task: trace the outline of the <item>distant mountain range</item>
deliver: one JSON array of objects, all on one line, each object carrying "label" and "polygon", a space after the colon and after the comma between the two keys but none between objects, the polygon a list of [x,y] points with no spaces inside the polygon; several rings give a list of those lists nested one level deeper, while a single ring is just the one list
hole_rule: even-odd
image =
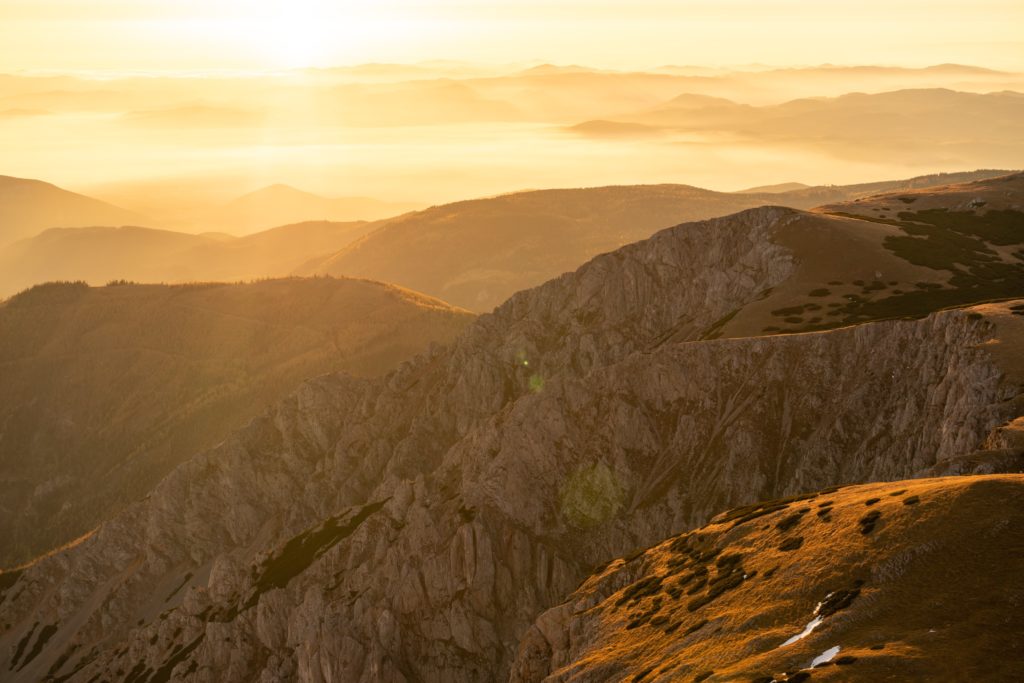
[{"label": "distant mountain range", "polygon": [[799,99],[780,104],[756,106],[696,95],[683,95],[651,109],[607,119],[587,121],[570,127],[569,131],[589,137],[630,137],[680,133],[719,134],[765,145],[791,145],[823,151],[842,158],[865,159],[883,153],[914,157],[920,161],[937,163],[968,150],[989,150],[1012,164],[1024,151],[1024,119],[1024,94],[1009,91],[980,94],[934,88]]},{"label": "distant mountain range", "polygon": [[92,198],[64,190],[54,185],[40,181],[4,176],[0,176],[0,247],[15,241],[32,237],[46,229],[54,227],[82,227],[98,225],[115,225],[138,224],[146,222],[144,217],[132,212]]},{"label": "distant mountain range", "polygon": [[[475,65],[436,63],[411,65],[377,64],[280,72],[261,76],[218,73],[199,78],[173,73],[154,80],[127,73],[99,79],[72,75],[0,74],[0,119],[6,132],[5,161],[8,175],[59,173],[63,183],[148,217],[86,225],[136,225],[193,232],[250,232],[308,220],[377,220],[437,201],[492,195],[506,189],[676,182],[731,189],[791,178],[818,185],[824,178],[901,177],[933,169],[1018,167],[1022,156],[1018,108],[1005,104],[1024,89],[1024,74],[955,64],[918,68],[819,65],[799,68],[671,66],[629,71],[554,64]],[[320,195],[313,211],[281,216],[225,207],[240,195],[283,180]],[[104,174],[95,174],[95,159],[109,159],[112,165]],[[352,204],[323,205],[332,195],[352,198]],[[42,167],[38,140],[50,150]],[[39,227],[71,227],[63,220]]]},{"label": "distant mountain range", "polygon": [[[352,222],[382,219],[421,208],[418,204],[386,202],[366,197],[329,198],[302,191],[287,185],[277,184],[244,195],[216,208],[198,211],[185,221],[201,231],[243,235],[301,222]],[[83,195],[68,191],[43,181],[0,176],[0,246],[31,237],[53,228],[144,226],[160,226],[162,221]]]},{"label": "distant mountain range", "polygon": [[[766,204],[808,208],[892,189],[909,189],[1000,175],[1006,171],[984,170],[845,186],[818,186],[786,191],[723,193],[682,185],[634,186],[532,191],[442,205],[380,221],[340,223],[317,221],[280,227],[239,238],[221,234],[191,234],[137,227],[72,229],[54,229],[0,249],[0,295],[9,295],[34,284],[54,280],[82,280],[99,285],[117,279],[151,282],[229,281],[290,275],[329,274],[391,282],[423,292],[471,310],[486,312],[515,293],[575,268],[593,256],[650,235],[657,230],[682,221],[704,219]],[[254,200],[257,205],[268,199],[262,193]],[[294,196],[290,190],[276,190],[285,196]],[[427,249],[433,257],[422,258]]]},{"label": "distant mountain range", "polygon": [[759,186],[739,191],[740,192],[750,194],[773,193],[782,193],[810,189],[811,186],[797,182],[782,183],[763,186]]},{"label": "distant mountain range", "polygon": [[288,185],[278,184],[266,187],[238,198],[220,208],[204,214],[202,220],[208,229],[238,234],[246,234],[266,230],[277,226],[301,222],[318,221],[346,222],[375,220],[394,216],[421,208],[418,204],[388,202],[366,197],[350,197],[328,198],[302,191]]},{"label": "distant mountain range", "polygon": [[373,228],[371,223],[313,222],[281,227],[240,238],[219,234],[192,234],[138,227],[103,227],[48,230],[34,238],[21,241],[0,249],[0,292],[9,295],[40,282],[64,280],[83,280],[96,285],[120,279],[153,283],[175,283],[203,281],[234,281],[285,276],[312,258],[345,245]]}]

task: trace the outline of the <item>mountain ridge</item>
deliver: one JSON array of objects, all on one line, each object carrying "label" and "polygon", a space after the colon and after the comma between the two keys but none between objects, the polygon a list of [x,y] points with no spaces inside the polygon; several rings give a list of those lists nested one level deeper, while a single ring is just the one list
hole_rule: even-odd
[{"label": "mountain ridge", "polygon": [[[822,186],[786,193],[746,194],[716,192],[686,185],[611,186],[591,188],[538,190],[441,205],[383,222],[373,231],[334,254],[296,269],[296,274],[346,274],[398,283],[479,312],[488,311],[519,290],[535,285],[578,267],[593,256],[650,236],[658,229],[684,221],[706,219],[732,211],[766,205],[784,205],[805,209],[882,190],[1003,175],[995,170],[925,176],[904,180],[850,186]],[[438,256],[426,262],[418,256],[429,248]]]}]

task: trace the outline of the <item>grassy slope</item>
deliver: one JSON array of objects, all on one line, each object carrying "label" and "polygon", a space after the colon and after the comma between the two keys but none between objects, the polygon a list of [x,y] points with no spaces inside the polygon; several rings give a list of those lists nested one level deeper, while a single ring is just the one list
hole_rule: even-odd
[{"label": "grassy slope", "polygon": [[874,320],[921,317],[939,309],[1024,296],[1024,173],[960,185],[883,194],[823,207],[812,213],[797,213],[779,230],[775,239],[792,250],[797,260],[796,272],[784,283],[741,310],[712,333],[716,336],[742,336],[827,329]]},{"label": "grassy slope", "polygon": [[[669,540],[637,556],[615,561],[586,580],[569,600],[577,620],[596,630],[596,635],[553,680],[574,681],[574,672],[633,681],[777,681],[984,680],[1019,680],[1024,673],[1024,618],[1017,604],[1024,593],[1024,475],[929,479],[846,487],[777,503],[770,502],[726,512],[701,529]],[[824,620],[810,635],[787,646],[782,643],[800,633],[817,612]],[[840,648],[835,661],[811,670],[811,660],[835,645]]]},{"label": "grassy slope", "polygon": [[472,310],[487,312],[517,291],[529,288],[578,267],[595,255],[647,237],[657,230],[684,221],[722,215],[766,203],[760,196],[719,193],[681,185],[658,185],[534,191],[443,205],[387,221],[371,234],[301,272],[368,277],[396,283],[435,295]]}]

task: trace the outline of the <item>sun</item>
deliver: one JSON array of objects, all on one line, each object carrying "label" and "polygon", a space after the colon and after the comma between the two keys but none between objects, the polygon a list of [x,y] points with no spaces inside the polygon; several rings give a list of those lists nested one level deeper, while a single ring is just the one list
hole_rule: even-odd
[{"label": "sun", "polygon": [[348,40],[347,29],[352,23],[344,21],[345,17],[321,0],[302,0],[298,2],[293,0],[286,2],[273,1],[261,3],[267,6],[261,19],[261,28],[258,48],[274,66],[290,68],[320,65],[331,58],[332,42]]},{"label": "sun", "polygon": [[357,59],[362,49],[373,44],[377,40],[387,40],[392,29],[397,28],[397,22],[389,23],[388,18],[375,8],[373,3],[362,3],[333,0],[263,0],[245,3],[233,20],[235,36],[260,61],[271,67],[290,68],[321,66]]}]

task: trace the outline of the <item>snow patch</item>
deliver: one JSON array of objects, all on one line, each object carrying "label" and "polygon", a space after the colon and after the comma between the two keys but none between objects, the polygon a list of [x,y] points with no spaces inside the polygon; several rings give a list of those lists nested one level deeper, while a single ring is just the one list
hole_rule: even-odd
[{"label": "snow patch", "polygon": [[811,661],[809,668],[813,668],[821,664],[829,663],[841,649],[840,646],[833,646],[822,653]]},{"label": "snow patch", "polygon": [[777,647],[784,647],[792,644],[806,637],[823,622],[823,617],[819,615],[822,605],[834,594],[830,592],[826,595],[824,600],[817,603],[813,613],[814,618],[807,624],[802,632],[788,639]]},{"label": "snow patch", "polygon": [[812,621],[808,623],[802,632],[789,638],[778,647],[784,647],[792,644],[806,637],[823,622],[823,618],[817,615]]}]

